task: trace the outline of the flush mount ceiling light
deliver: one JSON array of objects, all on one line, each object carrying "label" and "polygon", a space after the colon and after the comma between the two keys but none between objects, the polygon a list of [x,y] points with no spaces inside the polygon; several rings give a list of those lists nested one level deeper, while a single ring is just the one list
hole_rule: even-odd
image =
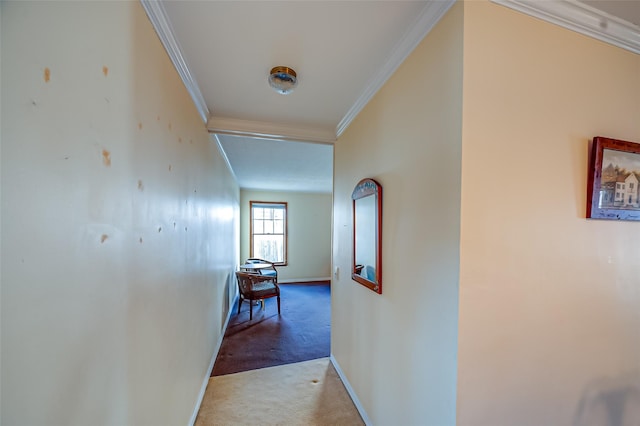
[{"label": "flush mount ceiling light", "polygon": [[292,69],[288,67],[282,66],[278,66],[271,69],[270,74],[268,80],[271,87],[277,92],[284,95],[291,93],[297,85],[297,76],[296,72]]}]

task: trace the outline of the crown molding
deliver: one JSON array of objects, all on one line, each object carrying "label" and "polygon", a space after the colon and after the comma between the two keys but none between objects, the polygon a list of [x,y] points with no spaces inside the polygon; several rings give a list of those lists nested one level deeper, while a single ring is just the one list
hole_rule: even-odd
[{"label": "crown molding", "polygon": [[455,0],[427,1],[426,5],[414,23],[408,30],[398,44],[393,50],[391,55],[380,69],[367,84],[363,92],[339,123],[336,129],[336,137],[340,136],[360,112],[415,48],[450,8],[455,2]]},{"label": "crown molding", "polygon": [[603,12],[588,5],[575,0],[553,1],[519,0],[491,0],[493,2],[574,31],[635,53],[640,55],[640,28],[620,19]]},{"label": "crown molding", "polygon": [[171,24],[161,1],[155,0],[140,0],[143,7],[163,45],[174,66],[181,78],[195,105],[200,116],[204,123],[208,121],[210,114],[202,93],[184,58],[179,44],[174,34]]},{"label": "crown molding", "polygon": [[331,129],[317,128],[306,126],[298,126],[255,121],[251,121],[211,116],[207,124],[207,128],[211,133],[279,140],[300,141],[333,144],[336,140],[335,132]]},{"label": "crown molding", "polygon": [[211,136],[215,142],[219,152],[225,162],[227,167],[235,182],[238,182],[238,180],[234,170],[226,153],[218,136],[218,134],[211,134]]}]

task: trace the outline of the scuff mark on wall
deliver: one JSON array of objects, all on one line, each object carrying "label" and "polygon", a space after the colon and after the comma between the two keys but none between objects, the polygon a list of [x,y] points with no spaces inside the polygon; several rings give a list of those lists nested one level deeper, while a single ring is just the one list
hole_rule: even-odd
[{"label": "scuff mark on wall", "polygon": [[180,136],[178,139],[179,144],[180,143],[182,143],[182,139]]},{"label": "scuff mark on wall", "polygon": [[140,130],[144,127],[143,126],[142,122],[140,122],[138,123],[138,127]]},{"label": "scuff mark on wall", "polygon": [[142,180],[138,180],[138,184],[137,186],[138,190],[143,191],[144,191],[144,186]]},{"label": "scuff mark on wall", "polygon": [[50,80],[51,72],[49,68],[47,67],[45,67],[44,70],[44,81],[48,83]]},{"label": "scuff mark on wall", "polygon": [[141,236],[139,239],[139,243],[142,244],[143,243],[143,239]]},{"label": "scuff mark on wall", "polygon": [[110,153],[108,150],[104,149],[102,151],[103,163],[105,166],[110,167],[111,165],[111,160]]},{"label": "scuff mark on wall", "polygon": [[102,69],[102,71],[105,77],[107,77],[109,70],[107,66],[103,66]]},{"label": "scuff mark on wall", "polygon": [[169,171],[172,171],[172,165],[169,165],[168,168]]},{"label": "scuff mark on wall", "polygon": [[102,234],[101,237],[101,243],[103,243],[108,239],[108,235],[106,234]]},{"label": "scuff mark on wall", "polygon": [[172,125],[170,121],[168,124],[168,128],[170,132],[172,129]]}]

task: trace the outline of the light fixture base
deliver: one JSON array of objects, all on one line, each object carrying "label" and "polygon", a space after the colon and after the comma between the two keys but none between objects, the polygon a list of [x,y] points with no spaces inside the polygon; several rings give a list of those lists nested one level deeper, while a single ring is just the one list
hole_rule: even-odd
[{"label": "light fixture base", "polygon": [[284,66],[277,66],[272,68],[268,79],[270,86],[277,92],[284,95],[291,93],[297,85],[297,73],[291,68]]}]

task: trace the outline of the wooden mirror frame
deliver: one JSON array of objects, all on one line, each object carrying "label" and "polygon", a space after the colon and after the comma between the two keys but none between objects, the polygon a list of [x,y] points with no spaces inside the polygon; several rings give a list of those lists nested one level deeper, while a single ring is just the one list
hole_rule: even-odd
[{"label": "wooden mirror frame", "polygon": [[[353,235],[352,276],[353,280],[380,294],[382,293],[382,251],[381,247],[382,225],[382,188],[380,184],[372,179],[367,178],[362,180],[357,184],[352,193]],[[375,262],[375,281],[372,281],[360,275],[363,265],[356,265],[356,234],[357,230],[356,215],[356,201],[369,196],[374,196],[375,216],[373,219],[375,230],[375,243],[374,252],[376,257]]]}]

